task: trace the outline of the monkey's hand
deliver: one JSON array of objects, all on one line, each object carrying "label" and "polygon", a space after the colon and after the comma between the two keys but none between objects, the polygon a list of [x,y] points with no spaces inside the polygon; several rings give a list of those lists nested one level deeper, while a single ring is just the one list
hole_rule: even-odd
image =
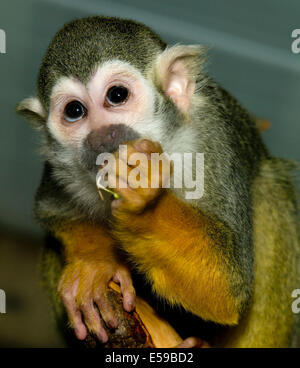
[{"label": "monkey's hand", "polygon": [[124,266],[109,260],[105,262],[98,260],[97,259],[91,260],[78,259],[74,261],[66,266],[60,279],[58,289],[60,295],[67,312],[71,326],[73,327],[77,338],[81,340],[85,339],[87,335],[87,329],[93,334],[97,336],[103,343],[107,342],[108,337],[98,312],[100,312],[101,316],[107,327],[114,329],[118,327],[118,321],[113,307],[107,295],[108,283],[112,280],[120,285],[121,292],[123,296],[123,306],[126,311],[130,312],[134,309],[135,301],[135,294],[129,270]]},{"label": "monkey's hand", "polygon": [[[163,189],[162,188],[164,181],[170,177],[170,172],[162,171],[161,166],[156,167],[156,170],[151,170],[151,165],[154,165],[151,160],[151,154],[153,153],[162,154],[162,149],[159,143],[144,139],[140,139],[127,145],[127,151],[126,170],[120,170],[119,160],[124,160],[124,158],[119,157],[118,152],[115,155],[117,159],[116,171],[112,177],[115,177],[117,185],[116,192],[120,195],[120,199],[113,200],[112,205],[112,212],[125,210],[134,213],[139,213],[143,211],[147,205],[153,202],[159,195]],[[130,161],[130,155],[139,153],[142,156],[135,156],[136,160]],[[167,160],[167,158],[161,155],[161,160]],[[138,166],[135,162],[139,162]]]},{"label": "monkey's hand", "polygon": [[[64,304],[71,324],[78,339],[84,339],[87,335],[87,329],[98,337],[101,341],[106,342],[108,337],[103,324],[114,328],[118,326],[118,321],[111,303],[108,299],[107,295],[108,283],[112,280],[120,284],[121,292],[123,296],[123,303],[125,311],[130,311],[134,309],[135,301],[135,294],[130,273],[126,265],[122,263],[115,251],[114,242],[112,238],[106,231],[104,226],[77,222],[64,222],[54,229],[56,237],[61,240],[65,250],[66,264],[59,281],[58,290]],[[101,320],[99,313],[100,312],[103,322]]]},{"label": "monkey's hand", "polygon": [[[160,188],[117,188],[117,192],[123,199],[115,201],[113,214],[114,225],[112,232],[114,236],[135,265],[139,272],[143,273],[152,286],[153,291],[172,305],[178,305],[203,319],[226,325],[236,325],[239,321],[241,315],[249,300],[249,295],[242,289],[231,285],[244,285],[246,281],[240,270],[235,264],[234,254],[229,253],[233,248],[231,233],[227,226],[178,198],[174,192]],[[147,140],[137,140],[127,151],[133,150],[147,152],[159,152],[160,146]],[[159,183],[163,182],[164,176],[159,171]],[[117,178],[126,179],[117,171]],[[132,179],[129,174],[128,179],[129,184]],[[131,173],[135,168],[129,168]],[[144,172],[149,175],[149,169]],[[155,198],[155,204],[150,204]]]}]

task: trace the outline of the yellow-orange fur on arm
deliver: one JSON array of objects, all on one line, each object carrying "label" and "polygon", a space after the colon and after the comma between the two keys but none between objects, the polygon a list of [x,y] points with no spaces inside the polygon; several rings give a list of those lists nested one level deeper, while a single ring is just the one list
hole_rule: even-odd
[{"label": "yellow-orange fur on arm", "polygon": [[58,227],[54,229],[54,234],[63,244],[65,248],[65,254],[67,262],[71,261],[75,258],[83,258],[88,260],[95,261],[95,257],[101,260],[110,259],[113,254],[113,241],[110,235],[105,231],[104,227],[92,225],[87,223],[77,222],[64,222]]},{"label": "yellow-orange fur on arm", "polygon": [[64,246],[66,265],[63,276],[60,282],[60,289],[65,288],[67,284],[74,282],[77,278],[81,279],[78,285],[77,296],[76,298],[79,305],[82,304],[90,293],[96,295],[101,285],[106,285],[109,281],[116,270],[123,267],[118,260],[114,251],[113,239],[105,230],[104,228],[98,225],[96,226],[86,223],[74,223],[65,223],[55,230],[55,236],[60,239]]},{"label": "yellow-orange fur on arm", "polygon": [[115,229],[114,234],[119,240],[122,246],[140,271],[144,273],[153,286],[154,291],[160,296],[167,299],[170,303],[182,305],[185,309],[205,319],[214,321],[219,323],[233,325],[238,323],[239,315],[239,308],[230,290],[229,279],[223,258],[220,249],[221,241],[212,240],[208,234],[217,233],[218,229],[214,227],[213,222],[209,220],[191,207],[181,201],[170,192],[165,192],[158,200],[156,204],[137,214],[120,208],[115,211]]}]

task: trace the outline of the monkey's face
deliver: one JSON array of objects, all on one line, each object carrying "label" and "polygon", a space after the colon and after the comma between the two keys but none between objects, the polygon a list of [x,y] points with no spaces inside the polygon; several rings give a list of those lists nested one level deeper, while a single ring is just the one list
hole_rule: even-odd
[{"label": "monkey's face", "polygon": [[79,159],[85,167],[93,169],[96,164],[96,156],[100,153],[117,151],[119,144],[124,144],[130,140],[136,139],[141,135],[159,139],[159,132],[155,131],[155,106],[156,92],[154,86],[134,67],[124,62],[118,61],[111,61],[97,67],[86,84],[72,77],[61,77],[52,90],[49,113],[46,124],[51,136],[62,146],[74,152],[74,160]]},{"label": "monkey's face", "polygon": [[[200,78],[203,49],[198,46],[176,46],[164,49],[165,45],[156,34],[146,27],[135,22],[103,17],[95,17],[73,21],[58,32],[48,49],[42,64],[39,77],[39,97],[24,99],[16,110],[28,118],[44,131],[46,138],[44,149],[45,157],[54,167],[56,177],[70,187],[74,186],[74,178],[84,186],[88,182],[95,184],[96,159],[99,153],[117,151],[119,145],[142,137],[157,141],[170,147],[176,145],[176,150],[182,148],[187,130],[190,112],[200,98],[195,92],[197,83]],[[186,141],[190,150],[191,140],[190,135]]]}]

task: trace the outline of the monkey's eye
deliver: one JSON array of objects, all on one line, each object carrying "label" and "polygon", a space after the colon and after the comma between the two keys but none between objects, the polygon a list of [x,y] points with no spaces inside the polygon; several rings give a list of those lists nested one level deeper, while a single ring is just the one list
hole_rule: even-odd
[{"label": "monkey's eye", "polygon": [[71,101],[65,106],[64,113],[64,118],[69,122],[75,122],[79,120],[85,116],[87,112],[87,110],[80,101]]},{"label": "monkey's eye", "polygon": [[129,92],[127,88],[123,86],[112,86],[107,92],[106,97],[106,101],[109,105],[114,106],[124,103],[127,99],[129,95]]}]

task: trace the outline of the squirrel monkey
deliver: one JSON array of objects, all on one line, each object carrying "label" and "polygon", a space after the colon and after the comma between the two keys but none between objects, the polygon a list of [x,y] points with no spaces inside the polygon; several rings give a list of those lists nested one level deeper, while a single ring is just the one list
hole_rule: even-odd
[{"label": "squirrel monkey", "polygon": [[[208,332],[212,325],[219,327],[206,338],[212,346],[237,347],[281,347],[296,346],[299,342],[299,326],[291,307],[293,290],[300,287],[299,274],[299,235],[296,192],[292,182],[293,164],[288,161],[271,157],[261,138],[253,117],[228,93],[204,73],[205,49],[197,45],[168,45],[146,26],[131,20],[97,16],[75,20],[65,25],[55,36],[48,48],[39,71],[37,97],[26,98],[18,104],[17,111],[33,123],[42,135],[42,151],[45,163],[41,184],[37,192],[35,210],[36,217],[50,235],[43,266],[46,281],[52,292],[54,307],[60,319],[65,311],[78,339],[84,340],[89,330],[105,343],[108,337],[99,317],[99,311],[108,328],[116,328],[118,324],[113,307],[106,296],[108,282],[112,280],[120,284],[125,311],[133,311],[135,304],[135,290],[131,279],[134,272],[150,285],[152,295],[171,307],[183,309],[205,325]],[[186,199],[185,188],[162,188],[163,173],[159,170],[155,179],[161,184],[156,188],[133,188],[128,177],[116,167],[115,176],[130,185],[124,188],[117,184],[115,191],[121,197],[115,200],[109,193],[103,192],[104,201],[100,200],[95,182],[97,171],[96,159],[99,154],[107,152],[116,155],[120,144],[127,144],[128,153],[144,152],[149,159],[151,153],[204,153],[204,192],[201,198]],[[146,166],[140,165],[144,176],[152,175]],[[126,174],[135,168],[128,164]],[[193,162],[193,172],[197,175],[197,168]]]}]

